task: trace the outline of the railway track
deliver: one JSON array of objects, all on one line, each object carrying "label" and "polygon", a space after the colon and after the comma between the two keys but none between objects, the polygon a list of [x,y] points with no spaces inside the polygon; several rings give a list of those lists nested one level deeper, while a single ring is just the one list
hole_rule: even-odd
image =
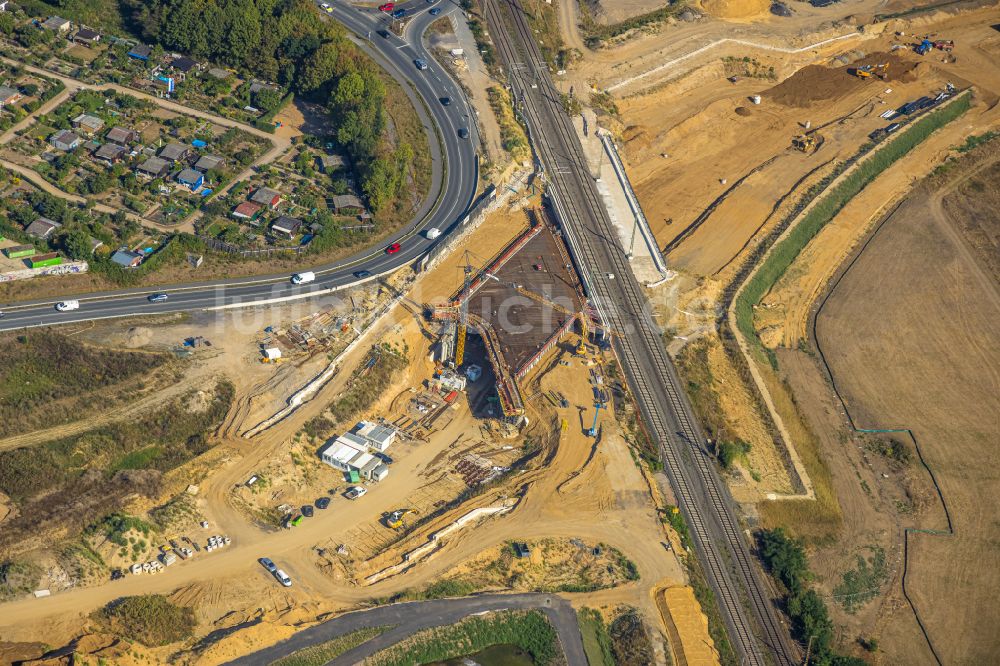
[{"label": "railway track", "polygon": [[799,647],[792,641],[773,604],[771,591],[751,555],[748,541],[736,517],[734,503],[717,474],[703,434],[666,352],[643,291],[633,276],[624,251],[597,192],[582,149],[549,74],[519,0],[484,0],[484,9],[494,43],[507,70],[508,81],[549,185],[549,191],[588,295],[604,322],[624,335],[615,336],[614,346],[647,426],[657,445],[667,474],[690,529],[694,545],[719,604],[741,664],[794,664],[800,662]]}]

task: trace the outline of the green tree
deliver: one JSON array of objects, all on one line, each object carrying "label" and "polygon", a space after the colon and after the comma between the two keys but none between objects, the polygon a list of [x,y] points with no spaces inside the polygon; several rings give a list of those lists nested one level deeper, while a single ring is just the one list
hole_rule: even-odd
[{"label": "green tree", "polygon": [[759,550],[761,556],[772,575],[782,582],[792,595],[801,591],[804,582],[808,575],[808,564],[801,543],[787,536],[783,528],[778,527],[772,530],[763,530],[759,536]]},{"label": "green tree", "polygon": [[282,98],[280,92],[269,88],[263,88],[255,93],[253,101],[254,106],[265,111],[271,111],[275,109],[280,105]]},{"label": "green tree", "polygon": [[812,589],[802,593],[793,595],[788,599],[788,612],[794,623],[799,640],[803,642],[811,642],[812,649],[818,657],[829,652],[830,647],[833,637],[833,627],[824,602]]},{"label": "green tree", "polygon": [[91,254],[89,235],[83,229],[77,228],[66,233],[62,240],[62,246],[67,255],[73,259],[80,260],[88,258]]},{"label": "green tree", "polygon": [[329,87],[339,69],[341,50],[333,43],[327,42],[318,47],[310,54],[303,57],[301,70],[297,80],[297,88],[304,93],[313,93]]}]

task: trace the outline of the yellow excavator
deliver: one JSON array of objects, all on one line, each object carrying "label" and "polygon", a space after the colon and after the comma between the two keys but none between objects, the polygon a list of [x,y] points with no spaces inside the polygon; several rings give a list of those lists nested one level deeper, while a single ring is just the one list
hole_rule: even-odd
[{"label": "yellow excavator", "polygon": [[417,509],[409,508],[407,509],[399,509],[389,513],[385,514],[384,518],[386,526],[392,529],[399,529],[405,526],[403,518],[410,513],[418,513]]},{"label": "yellow excavator", "polygon": [[864,65],[853,70],[854,75],[859,78],[866,79],[874,77],[872,76],[885,80],[887,77],[889,62],[876,64]]}]

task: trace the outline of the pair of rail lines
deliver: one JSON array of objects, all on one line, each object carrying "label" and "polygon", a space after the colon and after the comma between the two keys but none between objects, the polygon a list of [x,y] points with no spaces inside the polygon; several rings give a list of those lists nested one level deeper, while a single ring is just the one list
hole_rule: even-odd
[{"label": "pair of rail lines", "polygon": [[753,665],[799,663],[799,652],[774,608],[771,592],[755,564],[732,501],[717,474],[701,430],[680,387],[680,381],[668,357],[645,298],[629,266],[595,188],[583,152],[548,73],[519,0],[484,0],[484,9],[494,42],[508,70],[508,81],[549,182],[556,209],[592,301],[607,325],[626,334],[615,336],[615,348],[648,427],[657,444],[667,474],[685,516],[709,582],[717,596],[740,662]]}]

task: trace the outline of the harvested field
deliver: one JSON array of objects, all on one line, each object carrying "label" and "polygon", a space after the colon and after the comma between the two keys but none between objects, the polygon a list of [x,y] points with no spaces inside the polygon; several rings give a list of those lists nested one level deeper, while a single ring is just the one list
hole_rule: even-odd
[{"label": "harvested field", "polygon": [[[962,235],[964,240],[981,263],[986,273],[992,277],[994,281],[1000,283],[1000,220],[997,216],[997,212],[1000,208],[1000,160],[963,182],[954,191],[945,196],[942,202],[945,213]],[[995,139],[993,144],[1000,144]]]},{"label": "harvested field", "polygon": [[[992,508],[980,498],[996,493],[996,474],[981,462],[990,458],[999,431],[1000,404],[1000,353],[995,336],[1000,327],[1000,293],[953,227],[956,222],[940,213],[932,193],[918,192],[890,216],[834,289],[817,318],[816,333],[836,383],[857,426],[870,428],[889,427],[910,429],[938,483],[953,522],[954,536],[910,534],[906,591],[920,615],[932,645],[944,663],[988,663],[1000,648],[993,629],[1000,620],[1000,613],[992,598],[1000,580],[994,565],[998,531]],[[905,607],[881,626],[880,649],[898,663],[926,663],[933,660]],[[921,515],[912,516],[911,526],[942,531],[948,527],[939,503]],[[978,638],[957,641],[958,636]]]}]

